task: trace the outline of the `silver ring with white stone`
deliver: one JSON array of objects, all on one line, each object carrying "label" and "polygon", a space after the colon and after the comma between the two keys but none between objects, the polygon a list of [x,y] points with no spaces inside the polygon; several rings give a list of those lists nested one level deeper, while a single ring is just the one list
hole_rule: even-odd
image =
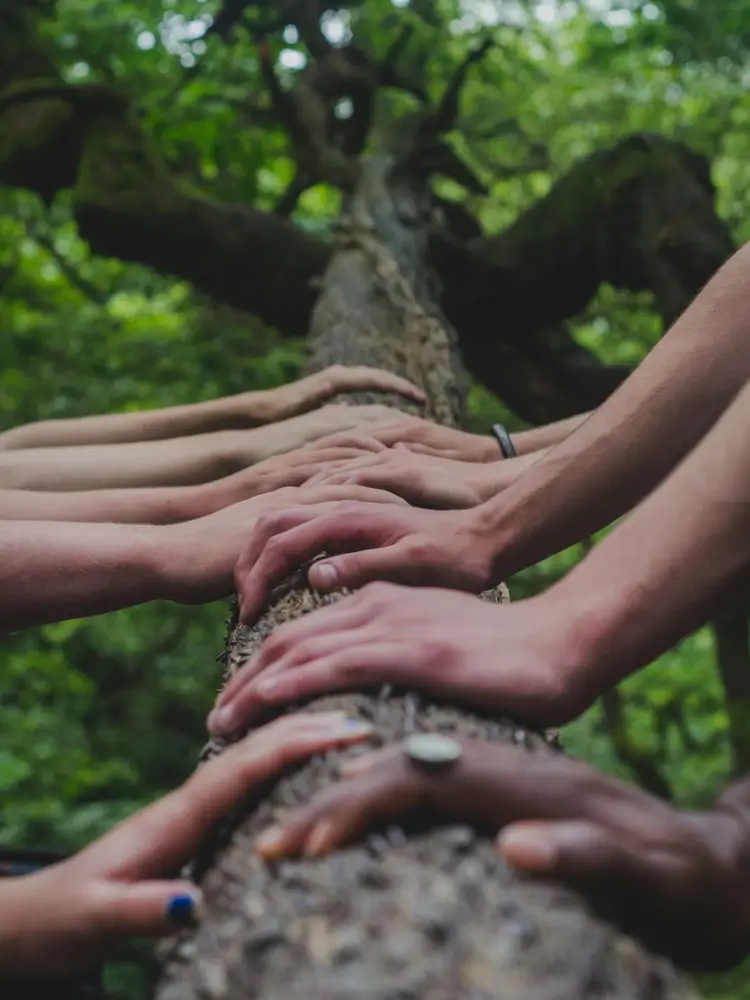
[{"label": "silver ring with white stone", "polygon": [[448,768],[456,763],[462,756],[463,751],[460,743],[450,737],[434,733],[420,733],[409,736],[405,742],[405,751],[410,761],[418,766],[432,770]]}]

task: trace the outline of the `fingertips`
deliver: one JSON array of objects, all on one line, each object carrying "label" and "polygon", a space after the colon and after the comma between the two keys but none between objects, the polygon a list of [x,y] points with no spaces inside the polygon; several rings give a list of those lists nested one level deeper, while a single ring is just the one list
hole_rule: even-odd
[{"label": "fingertips", "polygon": [[557,858],[557,848],[552,828],[555,824],[549,823],[526,822],[513,824],[505,828],[497,837],[497,847],[506,862],[513,867],[526,871],[548,871],[554,868]]},{"label": "fingertips", "polygon": [[[354,758],[342,762],[340,769],[341,776],[346,779],[351,779],[355,778],[366,771],[383,763],[395,755],[392,747],[388,748],[374,751],[362,754]],[[395,752],[400,753],[400,749]]]},{"label": "fingertips", "polygon": [[103,883],[97,895],[96,929],[109,937],[143,936],[156,937],[171,933],[182,928],[195,926],[200,922],[203,912],[203,897],[201,891],[192,883],[182,880],[162,880],[130,883],[114,881]]},{"label": "fingertips", "polygon": [[505,861],[513,867],[529,873],[552,874],[565,879],[576,881],[607,877],[618,873],[625,874],[627,857],[610,833],[597,824],[582,820],[552,821],[526,821],[510,824],[497,837],[497,846]]}]

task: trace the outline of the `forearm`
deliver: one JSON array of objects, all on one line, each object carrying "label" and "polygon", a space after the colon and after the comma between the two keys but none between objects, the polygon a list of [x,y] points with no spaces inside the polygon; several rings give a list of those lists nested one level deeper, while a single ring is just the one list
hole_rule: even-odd
[{"label": "forearm", "polygon": [[0,452],[0,489],[51,491],[73,491],[162,486],[178,486],[207,482],[235,472],[242,467],[243,435],[255,433],[226,431],[167,441],[137,442],[122,444],[19,449]]},{"label": "forearm", "polygon": [[173,529],[150,526],[9,521],[0,523],[0,631],[9,632],[44,623],[94,615],[149,601],[168,597],[164,584],[167,572],[162,533]]},{"label": "forearm", "polygon": [[549,424],[512,434],[512,440],[518,456],[524,456],[558,444],[568,438],[592,413],[588,412]]},{"label": "forearm", "polygon": [[729,409],[686,460],[567,576],[537,600],[542,621],[549,615],[572,621],[571,634],[584,652],[581,661],[584,666],[578,678],[602,691],[653,659],[704,622],[730,587],[744,582],[750,571],[750,450],[747,446],[747,428],[750,421],[750,382]]},{"label": "forearm", "polygon": [[222,479],[217,482],[193,486],[120,489],[109,489],[63,492],[0,489],[0,521],[55,521],[92,523],[149,524],[156,525],[182,522],[209,514],[232,502],[231,493],[227,490],[222,494]]},{"label": "forearm", "polygon": [[750,245],[734,256],[627,381],[606,401],[583,424],[498,499],[476,510],[496,550],[496,576],[502,577],[542,559],[595,532],[638,504],[679,462],[727,408],[750,375],[750,323],[746,306],[750,287]]},{"label": "forearm", "polygon": [[509,459],[503,459],[488,463],[460,463],[466,468],[461,471],[475,487],[482,503],[487,502],[514,484],[518,478],[543,457],[549,450],[545,448]]},{"label": "forearm", "polygon": [[263,422],[265,392],[257,392],[192,404],[136,412],[96,415],[79,418],[39,421],[15,428],[0,434],[0,450],[11,449],[126,443],[168,439],[221,430],[247,428]]}]

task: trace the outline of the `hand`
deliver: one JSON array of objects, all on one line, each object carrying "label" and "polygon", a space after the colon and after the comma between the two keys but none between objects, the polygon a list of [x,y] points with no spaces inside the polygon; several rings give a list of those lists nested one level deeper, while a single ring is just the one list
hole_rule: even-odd
[{"label": "hand", "polygon": [[[286,487],[300,486],[310,481],[316,474],[342,467],[350,461],[374,453],[369,449],[353,447],[316,448],[308,445],[303,447],[266,459],[229,476],[192,488],[199,498],[198,506],[201,515],[214,512],[232,504]],[[372,442],[376,450],[384,450],[385,446]]]},{"label": "hand", "polygon": [[[368,438],[374,438],[389,447],[397,445],[412,450],[435,456],[469,462],[490,462],[499,459],[499,450],[494,439],[488,436],[474,434],[447,427],[419,417],[399,415],[397,419],[387,419],[363,429]],[[329,444],[348,445],[356,442],[358,434],[341,435]]]},{"label": "hand", "polygon": [[392,392],[419,403],[426,402],[425,392],[407,380],[383,370],[361,366],[351,367],[335,365],[291,383],[263,392],[263,416],[265,421],[279,421],[311,410],[337,394],[355,391],[371,391]]},{"label": "hand", "polygon": [[[365,433],[370,425],[393,421],[400,411],[378,404],[360,405],[330,404],[311,412],[247,431],[230,431],[230,451],[231,459],[239,469],[254,464],[266,459],[304,446],[322,438],[357,428]],[[338,446],[338,442],[332,442],[333,446]]]},{"label": "hand", "polygon": [[413,765],[399,745],[343,764],[348,780],[322,793],[258,839],[255,847],[266,860],[300,854],[317,857],[357,838],[375,823],[427,808],[449,819],[468,822],[491,833],[503,828],[496,844],[505,861],[525,873],[567,882],[581,889],[602,889],[623,905],[639,931],[687,965],[713,969],[739,961],[750,951],[750,892],[740,861],[749,831],[737,817],[718,812],[701,815],[681,812],[637,789],[560,756],[539,755],[483,742],[461,741],[464,755],[451,769],[433,775]]},{"label": "hand", "polygon": [[0,881],[0,979],[65,978],[86,971],[121,939],[133,935],[161,936],[200,918],[200,890],[192,883],[167,877],[190,860],[217,822],[255,788],[268,781],[286,767],[319,752],[365,739],[371,727],[346,719],[343,712],[291,715],[273,722],[202,767],[178,789],[132,817],[70,859],[36,873]]},{"label": "hand", "polygon": [[366,503],[346,502],[333,509],[314,506],[291,508],[263,516],[255,525],[237,564],[236,583],[240,601],[240,615],[243,622],[252,621],[262,609],[272,588],[286,575],[322,551],[349,553],[314,563],[308,573],[310,585],[321,592],[343,587],[354,588],[372,580],[388,580],[413,584],[439,586],[478,592],[488,586],[493,566],[493,548],[482,521],[472,511],[440,512],[408,508],[396,510]]},{"label": "hand", "polygon": [[[487,473],[488,465],[427,456],[417,456],[402,449],[388,449],[379,453],[362,455],[347,461],[330,463],[307,481],[309,485],[339,485],[354,484],[385,489],[407,500],[410,504],[433,509],[458,509],[476,506],[485,500],[486,484],[477,473]],[[321,454],[329,454],[321,448]]]},{"label": "hand", "polygon": [[300,504],[311,504],[322,513],[334,513],[345,500],[359,500],[374,508],[383,503],[409,508],[402,499],[388,493],[356,486],[321,486],[317,487],[288,487],[258,496],[193,520],[158,528],[159,538],[155,553],[161,585],[161,598],[187,604],[198,604],[224,597],[231,593],[235,568],[240,554],[259,518],[288,507],[297,510]]},{"label": "hand", "polygon": [[501,607],[467,595],[445,590],[405,588],[386,584],[372,584],[350,597],[277,628],[265,641],[257,654],[232,677],[219,696],[207,724],[212,733],[227,736],[243,731],[272,706],[295,703],[331,692],[368,689],[386,683],[424,691],[462,703],[502,711],[536,723],[557,724],[570,719],[580,710],[576,680],[579,672],[566,631],[569,625],[563,615],[557,628],[552,614],[542,617],[534,600]]}]

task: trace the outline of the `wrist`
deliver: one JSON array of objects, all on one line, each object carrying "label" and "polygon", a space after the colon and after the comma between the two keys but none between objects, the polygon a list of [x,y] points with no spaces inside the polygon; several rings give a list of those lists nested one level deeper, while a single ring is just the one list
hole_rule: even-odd
[{"label": "wrist", "polygon": [[241,421],[237,426],[248,428],[276,421],[280,418],[281,407],[279,403],[277,389],[266,389],[246,392],[227,398],[236,420]]},{"label": "wrist", "polygon": [[649,662],[660,650],[652,650],[645,640],[644,621],[647,616],[634,595],[629,595],[626,589],[597,586],[585,578],[579,579],[579,565],[541,596],[544,606],[539,613],[547,628],[547,615],[557,619],[563,617],[567,624],[567,645],[574,664],[574,684],[577,698],[588,706],[603,693]]},{"label": "wrist", "polygon": [[509,463],[505,460],[496,457],[492,461],[478,463],[471,467],[470,476],[470,481],[478,496],[478,504],[484,504],[496,497],[514,481],[517,477],[514,472],[514,463]]},{"label": "wrist", "polygon": [[157,597],[151,598],[190,605],[208,602],[230,594],[232,587],[232,573],[236,559],[227,559],[227,547],[214,517],[209,515],[178,524],[166,525],[159,529],[159,536],[152,547],[151,557],[155,570]]}]

